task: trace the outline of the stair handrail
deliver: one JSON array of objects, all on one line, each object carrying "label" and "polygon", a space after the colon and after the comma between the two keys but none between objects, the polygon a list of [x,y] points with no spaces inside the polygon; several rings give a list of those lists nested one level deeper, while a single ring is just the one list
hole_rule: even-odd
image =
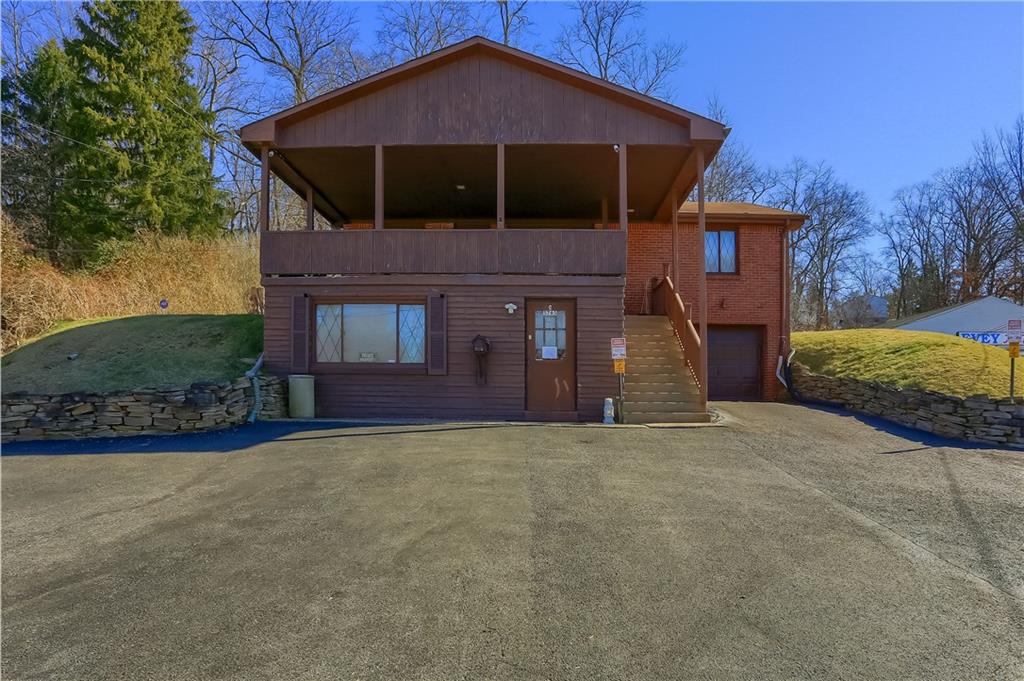
[{"label": "stair handrail", "polygon": [[682,350],[686,365],[698,388],[702,389],[705,380],[700,371],[700,336],[692,322],[692,305],[687,306],[680,297],[670,277],[666,276],[652,289],[652,313],[667,316],[672,326],[674,335]]}]

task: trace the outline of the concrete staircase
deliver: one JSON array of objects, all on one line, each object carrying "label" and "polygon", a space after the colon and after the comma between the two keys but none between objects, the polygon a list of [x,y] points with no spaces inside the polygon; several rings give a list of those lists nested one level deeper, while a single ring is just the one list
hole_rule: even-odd
[{"label": "concrete staircase", "polygon": [[701,408],[699,390],[685,363],[682,350],[674,335],[668,318],[660,315],[631,315],[625,317],[625,331],[627,342],[627,354],[623,411],[624,423],[696,423],[710,421],[707,412]]}]

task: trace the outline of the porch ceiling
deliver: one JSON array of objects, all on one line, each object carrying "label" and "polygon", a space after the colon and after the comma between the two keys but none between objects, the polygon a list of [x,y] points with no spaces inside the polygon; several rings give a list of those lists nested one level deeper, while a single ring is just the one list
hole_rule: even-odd
[{"label": "porch ceiling", "polygon": [[[497,183],[497,149],[495,145],[448,145],[414,146],[385,146],[383,152],[384,207],[386,219],[492,219],[496,213]],[[506,212],[509,219],[600,219],[602,198],[607,198],[609,222],[615,222],[618,214],[618,157],[613,145],[506,145]],[[374,152],[371,146],[345,147],[293,148],[276,150],[270,161],[273,172],[303,197],[308,183],[315,189],[315,208],[331,222],[374,220]],[[627,188],[630,220],[649,221],[664,215],[664,200],[674,183],[693,184],[686,171],[692,165],[693,148],[669,145],[629,145],[627,151]]]}]

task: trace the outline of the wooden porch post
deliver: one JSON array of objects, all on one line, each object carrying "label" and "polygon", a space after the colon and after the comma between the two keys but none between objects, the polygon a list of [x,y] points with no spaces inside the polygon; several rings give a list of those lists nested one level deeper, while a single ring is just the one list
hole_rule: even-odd
[{"label": "wooden porch post", "polygon": [[697,146],[696,151],[698,191],[698,223],[697,248],[699,264],[699,290],[698,294],[699,304],[700,368],[700,375],[701,379],[700,392],[702,404],[706,406],[708,395],[708,350],[707,346],[708,332],[708,314],[705,242],[706,221],[705,210],[705,163],[703,147]]},{"label": "wooden porch post", "polygon": [[379,230],[383,229],[384,213],[384,205],[383,170],[382,166],[383,162],[383,157],[382,144],[375,145],[374,176],[374,228]]},{"label": "wooden porch post", "polygon": [[314,191],[312,185],[307,185],[306,194],[306,229],[310,231],[314,229],[315,222],[314,207]]},{"label": "wooden porch post", "polygon": [[269,230],[270,175],[269,162],[270,154],[269,145],[265,144],[261,146],[260,160],[261,159],[260,171],[261,169],[259,204],[258,225],[261,232]]},{"label": "wooden porch post", "polygon": [[505,147],[504,143],[497,144],[497,166],[496,170],[497,178],[497,199],[496,222],[496,229],[505,229]]},{"label": "wooden porch post", "polygon": [[627,186],[627,144],[619,144],[618,172],[619,178],[619,229],[623,230],[627,230],[628,226]]},{"label": "wooden porch post", "polygon": [[671,256],[672,260],[671,269],[671,278],[676,291],[680,290],[680,282],[678,276],[678,209],[677,194],[674,186],[671,192],[671,207],[672,213],[671,217],[672,233],[672,241]]}]

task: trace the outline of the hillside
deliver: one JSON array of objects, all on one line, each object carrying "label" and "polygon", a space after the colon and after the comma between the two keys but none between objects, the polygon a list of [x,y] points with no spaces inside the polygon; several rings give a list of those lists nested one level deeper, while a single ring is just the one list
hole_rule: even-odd
[{"label": "hillside", "polygon": [[138,388],[176,387],[199,381],[215,381],[236,378],[245,373],[262,349],[262,317],[255,315],[152,315],[73,322],[20,347],[3,357],[0,365],[3,394],[20,391],[39,393],[127,390]]},{"label": "hillside", "polygon": [[[944,334],[886,329],[857,329],[851,330],[792,333],[792,345],[796,352],[795,359],[820,374],[869,380],[897,386],[931,390],[959,396],[966,396],[983,393],[992,396],[1006,396],[1009,392],[1009,358],[1006,350]],[[1024,394],[1024,361],[1017,360],[1016,395]]]}]

